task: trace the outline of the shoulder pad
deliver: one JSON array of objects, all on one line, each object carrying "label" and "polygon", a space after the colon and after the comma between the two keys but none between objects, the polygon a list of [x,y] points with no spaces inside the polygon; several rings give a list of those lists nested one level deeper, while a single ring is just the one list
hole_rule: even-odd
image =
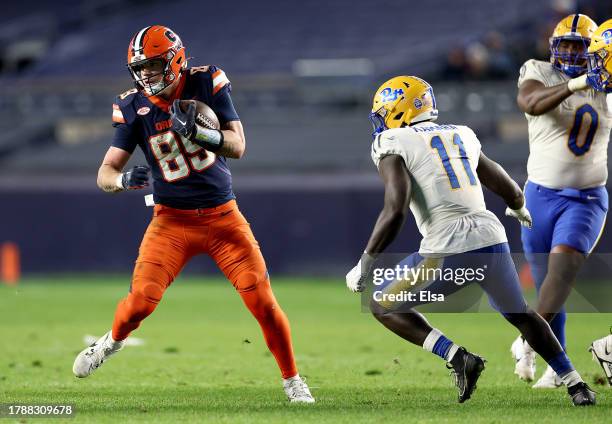
[{"label": "shoulder pad", "polygon": [[390,130],[386,130],[375,137],[371,147],[371,157],[377,168],[381,159],[389,155],[400,155],[407,163],[405,155],[400,143],[397,132]]},{"label": "shoulder pad", "polygon": [[122,93],[118,96],[120,98],[118,99],[124,100],[130,96],[137,93],[139,91],[135,88],[133,88],[131,89],[126,91]]},{"label": "shoulder pad", "polygon": [[229,80],[223,70],[214,65],[208,65],[210,66],[205,66],[190,68],[189,72],[192,75],[200,73],[207,78],[210,82],[211,88],[211,92],[213,96],[219,92],[223,87],[227,86],[231,91],[231,85]]},{"label": "shoulder pad", "polygon": [[550,63],[548,62],[532,59],[525,62],[520,69],[518,83],[519,87],[523,81],[531,79],[539,81],[546,84],[551,75],[554,74],[554,69]]}]

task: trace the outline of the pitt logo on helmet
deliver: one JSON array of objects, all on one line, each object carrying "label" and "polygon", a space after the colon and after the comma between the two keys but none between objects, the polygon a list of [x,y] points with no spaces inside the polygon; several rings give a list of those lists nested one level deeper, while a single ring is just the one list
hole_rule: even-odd
[{"label": "pitt logo on helmet", "polygon": [[372,109],[369,118],[373,126],[373,137],[388,129],[402,127],[425,121],[433,121],[437,118],[438,113],[432,88],[426,81],[414,76],[397,76],[387,81],[378,88],[374,97]]},{"label": "pitt logo on helmet", "polygon": [[402,89],[397,89],[393,90],[389,87],[388,87],[381,91],[381,97],[383,102],[386,102],[395,100],[404,93]]},{"label": "pitt logo on helmet", "polygon": [[608,93],[612,93],[612,18],[599,26],[593,34],[591,43],[588,50],[588,80],[595,90]]},{"label": "pitt logo on helmet", "polygon": [[562,19],[556,26],[549,40],[551,57],[550,60],[553,67],[573,78],[581,75],[585,73],[587,69],[587,58],[586,53],[591,41],[591,37],[598,25],[587,16],[582,14],[573,14]]}]

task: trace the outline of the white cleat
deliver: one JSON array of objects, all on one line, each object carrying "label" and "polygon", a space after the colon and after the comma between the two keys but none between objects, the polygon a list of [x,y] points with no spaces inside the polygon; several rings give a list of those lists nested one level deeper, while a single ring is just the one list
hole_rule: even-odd
[{"label": "white cleat", "polygon": [[110,331],[78,354],[74,362],[73,367],[73,372],[76,377],[83,378],[88,376],[91,374],[105,362],[109,357],[123,348],[124,341],[114,341],[111,336],[111,331]]},{"label": "white cleat", "polygon": [[607,336],[600,339],[594,341],[589,348],[589,351],[592,352],[593,359],[598,361],[602,368],[606,376],[609,385],[612,386],[612,334]]},{"label": "white cleat", "polygon": [[512,356],[516,361],[514,373],[522,380],[529,382],[534,380],[536,369],[536,357],[535,352],[523,338],[520,336],[512,343],[511,350]]},{"label": "white cleat", "polygon": [[315,400],[311,394],[307,385],[305,381],[298,375],[290,378],[283,381],[283,387],[286,394],[288,398],[291,403],[314,403]]},{"label": "white cleat", "polygon": [[563,382],[560,378],[550,366],[548,366],[542,377],[531,387],[537,389],[554,389],[563,386]]}]

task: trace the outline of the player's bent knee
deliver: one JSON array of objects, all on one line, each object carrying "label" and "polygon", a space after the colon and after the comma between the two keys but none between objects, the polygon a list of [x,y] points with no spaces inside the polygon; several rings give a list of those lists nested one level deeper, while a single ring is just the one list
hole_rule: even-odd
[{"label": "player's bent knee", "polygon": [[262,270],[250,270],[242,272],[237,276],[233,279],[232,283],[235,288],[238,292],[246,292],[254,290],[260,286],[264,284],[269,285],[269,279],[267,271],[264,269]]},{"label": "player's bent knee", "polygon": [[371,299],[369,305],[369,307],[370,311],[375,318],[380,321],[380,320],[384,319],[385,315],[390,312],[373,299]]},{"label": "player's bent knee", "polygon": [[535,311],[531,308],[527,307],[524,312],[502,313],[502,314],[507,321],[516,327],[520,327],[531,322],[536,321],[540,321],[544,319]]},{"label": "player's bent knee", "polygon": [[171,283],[172,279],[168,272],[160,265],[149,263],[144,264],[144,266],[138,267],[132,279],[131,293],[141,297],[152,303],[159,303],[167,286]]},{"label": "player's bent knee", "polygon": [[560,251],[555,249],[551,252],[550,263],[548,269],[548,278],[554,279],[559,284],[572,284],[585,259],[584,255],[576,250],[568,251]]}]

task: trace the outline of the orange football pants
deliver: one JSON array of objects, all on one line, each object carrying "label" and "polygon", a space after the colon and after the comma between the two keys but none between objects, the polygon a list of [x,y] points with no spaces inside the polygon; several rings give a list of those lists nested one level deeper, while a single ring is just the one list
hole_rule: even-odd
[{"label": "orange football pants", "polygon": [[141,244],[128,296],[118,303],[112,330],[114,340],[124,340],[156,308],[166,290],[190,258],[198,254],[206,253],[210,255],[241,296],[244,303],[260,324],[267,345],[276,360],[284,379],[297,374],[288,319],[278,304],[272,291],[264,259],[248,223],[238,208],[235,199],[214,208],[188,210],[180,210],[161,205],[155,205],[153,218],[147,229]]}]

